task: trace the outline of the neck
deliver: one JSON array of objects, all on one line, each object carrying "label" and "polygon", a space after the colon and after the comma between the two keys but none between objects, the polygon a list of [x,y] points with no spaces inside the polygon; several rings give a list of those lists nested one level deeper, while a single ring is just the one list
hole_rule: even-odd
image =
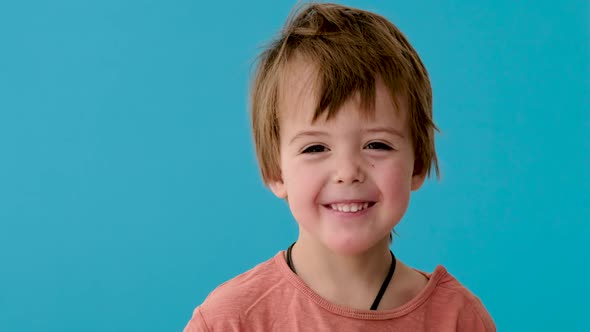
[{"label": "neck", "polygon": [[344,255],[335,253],[316,241],[308,241],[301,235],[292,250],[292,261],[299,277],[313,290],[325,299],[333,303],[359,309],[368,309],[372,303],[380,288],[390,268],[392,262],[387,238],[365,252],[353,255]]}]

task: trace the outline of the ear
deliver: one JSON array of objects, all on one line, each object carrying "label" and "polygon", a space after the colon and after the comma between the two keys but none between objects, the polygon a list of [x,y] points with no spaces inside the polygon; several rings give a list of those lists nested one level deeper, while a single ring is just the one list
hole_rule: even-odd
[{"label": "ear", "polygon": [[287,197],[287,192],[286,187],[283,181],[281,180],[275,180],[270,182],[269,183],[269,187],[274,194],[279,198],[284,199]]},{"label": "ear", "polygon": [[421,172],[412,175],[411,184],[411,190],[414,191],[418,190],[422,185],[424,183],[426,176],[425,172]]}]

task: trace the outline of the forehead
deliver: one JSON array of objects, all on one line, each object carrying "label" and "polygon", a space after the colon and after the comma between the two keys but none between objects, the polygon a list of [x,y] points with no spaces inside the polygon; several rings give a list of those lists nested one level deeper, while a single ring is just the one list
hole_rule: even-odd
[{"label": "forehead", "polygon": [[[294,121],[310,123],[329,121],[327,110],[318,110],[321,84],[318,75],[317,65],[299,56],[292,59],[287,63],[279,84],[278,117],[291,123]],[[343,109],[355,108],[358,112],[360,117],[366,120],[391,121],[406,123],[407,113],[407,98],[400,93],[393,98],[390,90],[378,75],[375,79],[373,99],[370,104],[364,103],[358,91],[350,93],[346,91],[340,92],[350,94],[345,103],[334,112],[334,117]],[[323,114],[315,119],[318,112]]]}]

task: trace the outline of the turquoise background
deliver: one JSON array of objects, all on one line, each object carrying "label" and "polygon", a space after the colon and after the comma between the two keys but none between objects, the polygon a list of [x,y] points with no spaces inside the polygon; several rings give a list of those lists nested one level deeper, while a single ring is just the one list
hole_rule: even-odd
[{"label": "turquoise background", "polygon": [[[249,77],[256,54],[281,26],[295,1],[206,1],[57,0],[0,2],[0,331],[181,331],[194,309],[215,286],[286,248],[296,238],[297,228],[286,206],[262,186],[251,142],[247,108]],[[358,1],[343,2],[388,16],[407,35],[430,71],[434,92],[435,119],[442,130],[436,141],[443,174],[441,182],[431,180],[417,193],[392,245],[397,255],[408,264],[430,272],[440,263],[482,299],[501,331],[583,331],[588,309],[590,155],[590,6],[588,1]]]}]

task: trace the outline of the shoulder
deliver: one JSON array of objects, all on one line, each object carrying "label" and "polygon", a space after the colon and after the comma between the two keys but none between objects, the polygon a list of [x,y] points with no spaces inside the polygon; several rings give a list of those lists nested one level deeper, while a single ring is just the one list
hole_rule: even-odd
[{"label": "shoulder", "polygon": [[439,265],[432,274],[428,275],[430,281],[434,281],[434,289],[429,301],[437,307],[446,309],[442,312],[456,317],[458,331],[496,331],[495,325],[492,318],[479,298],[447,271],[443,266]]},{"label": "shoulder", "polygon": [[210,293],[201,306],[202,310],[213,308],[220,309],[225,307],[248,306],[250,301],[254,301],[264,295],[270,287],[280,282],[282,276],[274,261],[276,258],[272,258],[259,264],[253,268],[223,283]]},{"label": "shoulder", "polygon": [[284,287],[286,281],[277,264],[278,255],[229,280],[220,285],[208,295],[204,302],[196,309],[192,320],[199,321],[199,324],[209,326],[209,329],[234,330],[240,330],[245,317],[249,315],[251,310],[258,307],[262,303],[273,302],[280,293],[279,288]]}]

